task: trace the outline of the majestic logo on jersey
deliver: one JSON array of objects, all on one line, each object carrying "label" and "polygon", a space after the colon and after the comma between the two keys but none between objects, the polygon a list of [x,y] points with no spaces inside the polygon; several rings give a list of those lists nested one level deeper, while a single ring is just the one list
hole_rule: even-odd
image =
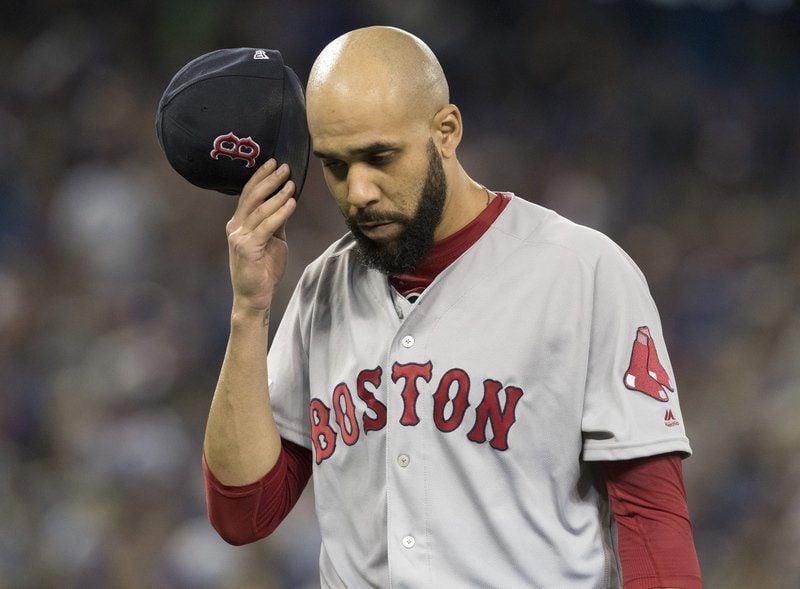
[{"label": "majestic logo on jersey", "polygon": [[[385,428],[387,421],[387,407],[366,386],[374,390],[382,386],[383,370],[380,366],[360,371],[356,379],[356,394],[367,405],[359,423],[351,391],[347,383],[340,383],[333,388],[330,408],[319,398],[311,399],[309,408],[312,438],[316,463],[320,464],[334,454],[339,438],[347,446],[358,442],[363,427],[363,435]],[[524,392],[518,387],[504,385],[499,381],[487,379],[482,382],[483,396],[474,413],[474,420],[466,438],[478,444],[487,442],[487,426],[491,427],[492,437],[488,445],[497,450],[508,450],[508,434],[516,420],[515,409]],[[432,418],[438,430],[451,433],[461,426],[469,406],[469,395],[471,384],[468,374],[463,369],[451,368],[440,377],[433,394]],[[423,364],[413,363],[403,364],[396,362],[392,365],[390,379],[399,386],[404,410],[398,422],[404,426],[415,426],[421,421],[417,409],[417,400],[421,393],[418,383],[420,379],[430,384],[433,376],[433,364],[429,361]],[[334,417],[335,427],[331,419],[331,411]]]},{"label": "majestic logo on jersey", "polygon": [[240,159],[246,162],[248,168],[253,166],[260,153],[260,146],[251,137],[241,138],[237,137],[233,132],[218,136],[213,143],[213,148],[210,153],[211,158],[217,160],[221,156],[226,156],[233,160]]},{"label": "majestic logo on jersey", "polygon": [[647,326],[637,328],[636,336],[634,340],[629,367],[624,376],[624,384],[628,389],[641,392],[661,402],[667,402],[669,399],[667,391],[674,392],[674,384],[659,360],[653,339]]},{"label": "majestic logo on jersey", "polygon": [[675,417],[671,409],[667,409],[665,413],[664,422],[666,427],[673,427],[679,425],[680,423]]}]

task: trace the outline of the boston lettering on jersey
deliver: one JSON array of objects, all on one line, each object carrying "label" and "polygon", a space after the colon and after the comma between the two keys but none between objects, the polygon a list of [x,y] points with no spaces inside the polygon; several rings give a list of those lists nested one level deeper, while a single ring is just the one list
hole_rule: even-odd
[{"label": "boston lettering on jersey", "polygon": [[[361,370],[356,379],[356,394],[367,406],[359,422],[350,388],[345,382],[335,385],[331,397],[331,408],[318,398],[312,398],[309,407],[312,439],[316,463],[320,464],[334,454],[339,438],[346,445],[354,445],[360,439],[362,428],[364,433],[383,429],[387,423],[387,408],[367,387],[379,388],[382,383],[383,369],[379,367]],[[516,420],[515,409],[524,392],[516,386],[505,386],[499,381],[487,379],[482,382],[483,396],[475,411],[475,418],[465,438],[476,443],[485,443],[487,425],[491,426],[492,437],[488,445],[497,450],[508,450],[508,433]],[[442,375],[432,396],[433,402],[432,418],[435,425],[441,432],[452,432],[461,426],[469,406],[470,377],[463,369],[451,368]],[[402,426],[415,426],[421,421],[416,408],[421,392],[417,382],[421,379],[430,384],[435,370],[431,361],[423,364],[413,363],[402,364],[395,361],[391,368],[391,380],[402,387],[400,393],[403,405],[403,411],[398,421]],[[505,402],[501,404],[500,393],[505,390]],[[448,404],[453,406],[446,417]]]}]

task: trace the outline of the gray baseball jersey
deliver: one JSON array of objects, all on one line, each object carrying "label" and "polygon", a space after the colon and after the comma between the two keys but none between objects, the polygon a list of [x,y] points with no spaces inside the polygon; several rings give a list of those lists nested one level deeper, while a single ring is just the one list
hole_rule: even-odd
[{"label": "gray baseball jersey", "polygon": [[611,587],[620,584],[614,527],[601,481],[596,480],[587,461],[621,460],[675,451],[690,453],[656,307],[641,272],[624,252],[603,234],[573,223],[546,209],[507,193],[510,202],[483,236],[435,279],[413,305],[397,293],[383,275],[360,264],[350,235],[341,238],[305,270],[277,331],[268,359],[270,393],[276,421],[283,437],[313,450],[315,502],[322,536],[320,562],[322,587]]}]

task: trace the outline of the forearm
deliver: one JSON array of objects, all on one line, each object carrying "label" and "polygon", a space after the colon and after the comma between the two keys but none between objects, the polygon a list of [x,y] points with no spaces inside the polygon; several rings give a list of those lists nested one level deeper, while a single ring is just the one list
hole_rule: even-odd
[{"label": "forearm", "polygon": [[210,408],[205,435],[204,448],[207,465],[219,481],[226,485],[245,485],[259,480],[276,464],[281,448],[280,436],[274,421],[269,400],[267,371],[268,323],[268,314],[247,312],[237,309],[235,305],[232,314],[230,335],[220,375]]},{"label": "forearm", "polygon": [[624,461],[598,463],[600,470],[604,477],[617,529],[618,547],[625,589],[648,589],[654,587],[702,588],[701,574],[695,548],[682,476],[681,460],[677,452]]}]

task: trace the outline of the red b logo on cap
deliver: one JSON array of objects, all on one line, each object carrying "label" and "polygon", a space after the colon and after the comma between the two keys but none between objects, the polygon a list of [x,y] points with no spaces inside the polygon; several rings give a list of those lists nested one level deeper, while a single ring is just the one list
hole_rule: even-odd
[{"label": "red b logo on cap", "polygon": [[238,159],[244,160],[248,168],[253,166],[260,153],[260,147],[251,137],[241,138],[237,137],[234,133],[230,132],[216,138],[213,143],[213,148],[210,153],[211,157],[216,160],[221,156],[225,156],[229,157],[233,160]]}]

